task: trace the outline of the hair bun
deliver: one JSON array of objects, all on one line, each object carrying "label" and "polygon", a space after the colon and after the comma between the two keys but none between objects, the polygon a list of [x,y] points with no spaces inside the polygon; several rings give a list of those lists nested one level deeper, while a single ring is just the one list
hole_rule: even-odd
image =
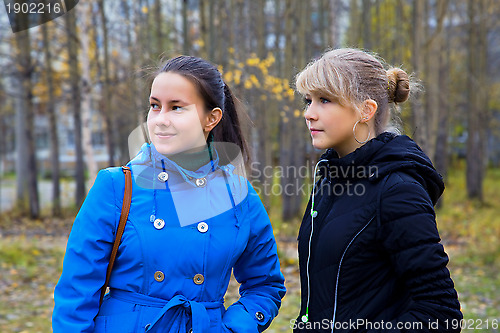
[{"label": "hair bun", "polygon": [[407,100],[409,96],[410,90],[410,84],[408,74],[400,68],[390,68],[387,72],[388,82],[388,86],[389,102],[401,103]]}]

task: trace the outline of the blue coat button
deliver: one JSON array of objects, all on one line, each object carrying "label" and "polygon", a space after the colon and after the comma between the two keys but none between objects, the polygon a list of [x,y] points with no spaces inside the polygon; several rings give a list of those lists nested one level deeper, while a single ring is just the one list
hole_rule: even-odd
[{"label": "blue coat button", "polygon": [[205,222],[200,222],[199,224],[198,222],[197,228],[200,233],[206,233],[208,231],[208,227],[209,228],[207,223]]},{"label": "blue coat button", "polygon": [[193,279],[194,283],[198,285],[201,285],[204,281],[204,276],[201,274],[196,274]]},{"label": "blue coat button", "polygon": [[154,223],[153,223],[155,228],[159,230],[162,229],[165,225],[165,223],[163,219],[157,218],[159,219],[155,219]]},{"label": "blue coat button", "polygon": [[158,282],[162,282],[164,280],[165,276],[163,272],[161,271],[156,271],[154,274],[154,279]]}]

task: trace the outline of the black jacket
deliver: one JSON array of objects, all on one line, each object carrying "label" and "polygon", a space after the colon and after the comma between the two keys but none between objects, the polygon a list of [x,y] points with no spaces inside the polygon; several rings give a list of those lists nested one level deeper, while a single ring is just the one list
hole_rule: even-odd
[{"label": "black jacket", "polygon": [[[375,332],[388,331],[395,332],[460,331],[452,329],[462,317],[456,291],[447,268],[448,258],[440,241],[435,219],[434,206],[444,190],[442,178],[433,167],[431,161],[409,137],[387,133],[383,133],[342,159],[332,150],[328,150],[317,165],[319,180],[315,185],[314,206],[312,213],[310,200],[299,231],[298,242],[301,283],[301,312],[294,326],[294,332],[331,332],[333,326],[336,332]],[[308,322],[303,322],[302,317],[306,312],[309,293]],[[313,232],[311,237],[311,215],[314,215]]]}]

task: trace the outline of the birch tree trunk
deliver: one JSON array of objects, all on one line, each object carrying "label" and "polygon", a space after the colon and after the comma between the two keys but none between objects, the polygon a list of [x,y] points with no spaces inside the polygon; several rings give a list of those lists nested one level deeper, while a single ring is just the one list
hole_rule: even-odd
[{"label": "birch tree trunk", "polygon": [[189,31],[188,20],[188,0],[182,0],[182,12],[183,32],[183,51],[185,55],[188,55],[190,51]]},{"label": "birch tree trunk", "polygon": [[213,62],[215,62],[215,49],[216,45],[215,40],[215,29],[214,22],[216,18],[214,17],[215,13],[214,14],[215,6],[215,0],[208,0],[209,4],[209,16],[208,23],[209,27],[208,52],[208,59]]},{"label": "birch tree trunk", "polygon": [[55,106],[54,89],[54,82],[53,78],[54,74],[52,67],[51,41],[49,34],[48,27],[51,23],[41,24],[41,28],[43,37],[43,44],[46,75],[47,77],[47,83],[48,99],[46,111],[48,116],[49,122],[50,147],[51,165],[52,189],[52,212],[53,216],[57,217],[61,215],[61,196],[60,175],[59,152],[59,143],[57,123],[57,118]]},{"label": "birch tree trunk", "polygon": [[[29,214],[31,218],[36,218],[39,214],[39,204],[37,180],[37,170],[36,155],[34,137],[34,118],[33,105],[32,82],[33,67],[31,55],[31,42],[30,33],[29,29],[16,33],[14,37],[15,45],[14,51],[17,73],[16,77],[18,81],[17,87],[16,104],[16,134],[17,156],[17,166],[16,171],[18,190],[18,203],[21,211],[25,211],[29,204]],[[28,20],[28,15],[21,15],[16,18],[22,20]]]},{"label": "birch tree trunk", "polygon": [[117,137],[116,129],[114,123],[113,111],[110,108],[111,91],[110,86],[109,59],[109,44],[107,22],[104,3],[104,0],[98,0],[102,29],[104,62],[103,65],[104,74],[103,83],[103,96],[101,104],[102,108],[101,113],[104,118],[105,124],[105,133],[109,159],[108,164],[110,167],[115,165],[116,146],[115,141]]},{"label": "birch tree trunk", "polygon": [[362,5],[362,17],[363,35],[362,40],[363,38],[363,47],[367,50],[371,50],[372,46],[371,39],[372,39],[371,32],[371,17],[372,19],[371,11],[372,3],[371,5],[371,0],[363,0]]},{"label": "birch tree trunk", "polygon": [[[293,123],[293,107],[287,107],[280,119],[280,166],[286,170],[287,167],[293,165],[294,160],[292,139],[294,134]],[[295,25],[295,17],[297,2],[285,2],[285,12],[284,16],[285,24],[285,34],[286,40],[284,66],[284,72],[287,78],[292,78],[291,71],[293,67],[293,57],[295,49],[294,43],[293,28]],[[284,172],[280,180],[281,187],[282,207],[282,220],[287,221],[293,218],[295,210],[293,196],[284,189],[289,189],[292,182],[289,172]]]},{"label": "birch tree trunk", "polygon": [[68,37],[68,61],[69,69],[70,91],[70,98],[68,102],[69,107],[73,115],[75,154],[75,172],[76,192],[75,197],[76,207],[80,207],[84,200],[86,191],[85,187],[84,164],[84,156],[82,142],[81,98],[80,91],[80,76],[78,68],[78,45],[79,45],[76,27],[76,10],[72,10],[63,16],[65,17],[66,29]]},{"label": "birch tree trunk", "polygon": [[484,175],[485,144],[486,140],[485,130],[486,126],[486,112],[488,95],[487,91],[486,78],[487,65],[486,24],[484,0],[468,0],[468,18],[469,22],[468,41],[468,62],[467,91],[469,106],[467,112],[468,128],[466,161],[467,165],[466,172],[466,185],[468,197],[483,200],[483,190],[482,186]]},{"label": "birch tree trunk", "polygon": [[[424,12],[426,0],[413,0],[413,46],[412,55],[413,69],[419,78],[422,78],[424,64],[423,61],[422,49],[424,38]],[[412,116],[412,121],[414,128],[414,133],[413,138],[426,154],[428,152],[428,148],[426,118],[425,111],[422,104],[421,97],[422,97],[421,93],[416,93],[414,99],[409,102],[411,102]]]},{"label": "birch tree trunk", "polygon": [[166,51],[164,48],[164,42],[163,25],[164,27],[162,12],[161,0],[155,0],[154,12],[155,22],[156,45],[157,55],[161,54]]},{"label": "birch tree trunk", "polygon": [[[14,103],[15,107],[15,131],[16,153],[16,158],[15,162],[16,168],[16,208],[22,212],[26,212],[29,206],[28,189],[28,184],[26,175],[30,172],[27,163],[27,146],[26,129],[27,125],[25,121],[27,111],[26,106],[26,99],[28,95],[25,91],[26,88],[23,84],[23,76],[21,72],[17,72],[13,80],[18,88]],[[24,65],[24,62],[19,54],[20,43],[25,44],[22,40],[28,38],[29,29],[27,30],[16,34],[16,45],[14,57],[17,61],[17,66],[22,69]]]},{"label": "birch tree trunk", "polygon": [[[94,152],[92,142],[92,127],[91,118],[92,96],[92,88],[90,62],[90,44],[89,33],[92,29],[92,22],[91,24],[93,0],[87,0],[86,2],[82,3],[80,8],[82,15],[84,33],[80,35],[82,75],[81,79],[82,85],[81,97],[82,129],[83,148],[85,155],[85,162],[88,173],[87,188],[90,188],[93,184],[98,171],[97,163],[94,158]],[[104,99],[110,98],[105,94]]]},{"label": "birch tree trunk", "polygon": [[[360,47],[361,32],[361,28],[360,15],[358,7],[358,0],[350,0],[350,5],[349,12],[350,16],[349,23],[349,29],[348,38],[349,44],[355,47]],[[332,13],[334,9],[332,5]],[[333,13],[332,16],[333,18]]]},{"label": "birch tree trunk", "polygon": [[[253,129],[254,134],[252,137],[256,138],[257,143],[255,148],[260,174],[259,180],[260,184],[273,184],[272,174],[269,178],[269,172],[264,173],[265,169],[272,166],[271,149],[269,134],[269,128],[270,112],[267,101],[261,100],[261,96],[257,96],[252,102],[256,108],[253,119],[255,126]],[[257,57],[262,60],[267,56],[266,47],[265,43],[266,37],[266,31],[265,27],[266,23],[266,17],[264,12],[265,0],[257,0],[254,4],[256,8],[253,9],[254,14],[252,21],[256,22],[255,31],[255,37],[257,45]],[[263,192],[261,198],[266,208],[270,208],[270,197],[269,193]]]}]

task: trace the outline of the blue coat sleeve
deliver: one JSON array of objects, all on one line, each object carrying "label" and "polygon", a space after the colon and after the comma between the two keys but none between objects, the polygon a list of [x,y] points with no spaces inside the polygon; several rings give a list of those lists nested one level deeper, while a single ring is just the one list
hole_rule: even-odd
[{"label": "blue coat sleeve", "polygon": [[280,270],[280,265],[277,253],[277,247],[268,215],[260,199],[254,189],[249,184],[248,205],[248,210],[245,215],[245,223],[250,223],[250,235],[246,248],[234,266],[234,274],[236,279],[240,284],[240,299],[228,308],[224,316],[223,321],[227,328],[236,333],[246,333],[261,332],[266,329],[277,314],[286,290],[284,284],[284,278]]},{"label": "blue coat sleeve", "polygon": [[89,192],[74,222],[68,241],[63,264],[62,274],[54,292],[54,299],[55,303],[52,320],[53,333],[63,333],[94,332],[94,319],[98,312],[100,293],[105,281],[106,271],[112,246],[114,241],[117,216],[121,207],[117,207],[111,173],[109,170],[101,170],[98,174],[93,186]]},{"label": "blue coat sleeve", "polygon": [[429,196],[421,184],[405,179],[386,189],[382,196],[380,216],[381,226],[379,235],[383,248],[388,253],[397,278],[402,280],[412,299],[410,306],[397,318],[392,318],[393,328],[399,323],[406,323],[410,325],[416,325],[420,322],[423,328],[420,332],[428,332],[430,323],[439,327],[436,331],[443,332],[453,331],[450,325],[446,325],[446,319],[449,323],[454,319],[458,320],[462,319],[458,297],[447,267],[448,257],[440,243],[440,239],[435,219],[435,212]]}]

